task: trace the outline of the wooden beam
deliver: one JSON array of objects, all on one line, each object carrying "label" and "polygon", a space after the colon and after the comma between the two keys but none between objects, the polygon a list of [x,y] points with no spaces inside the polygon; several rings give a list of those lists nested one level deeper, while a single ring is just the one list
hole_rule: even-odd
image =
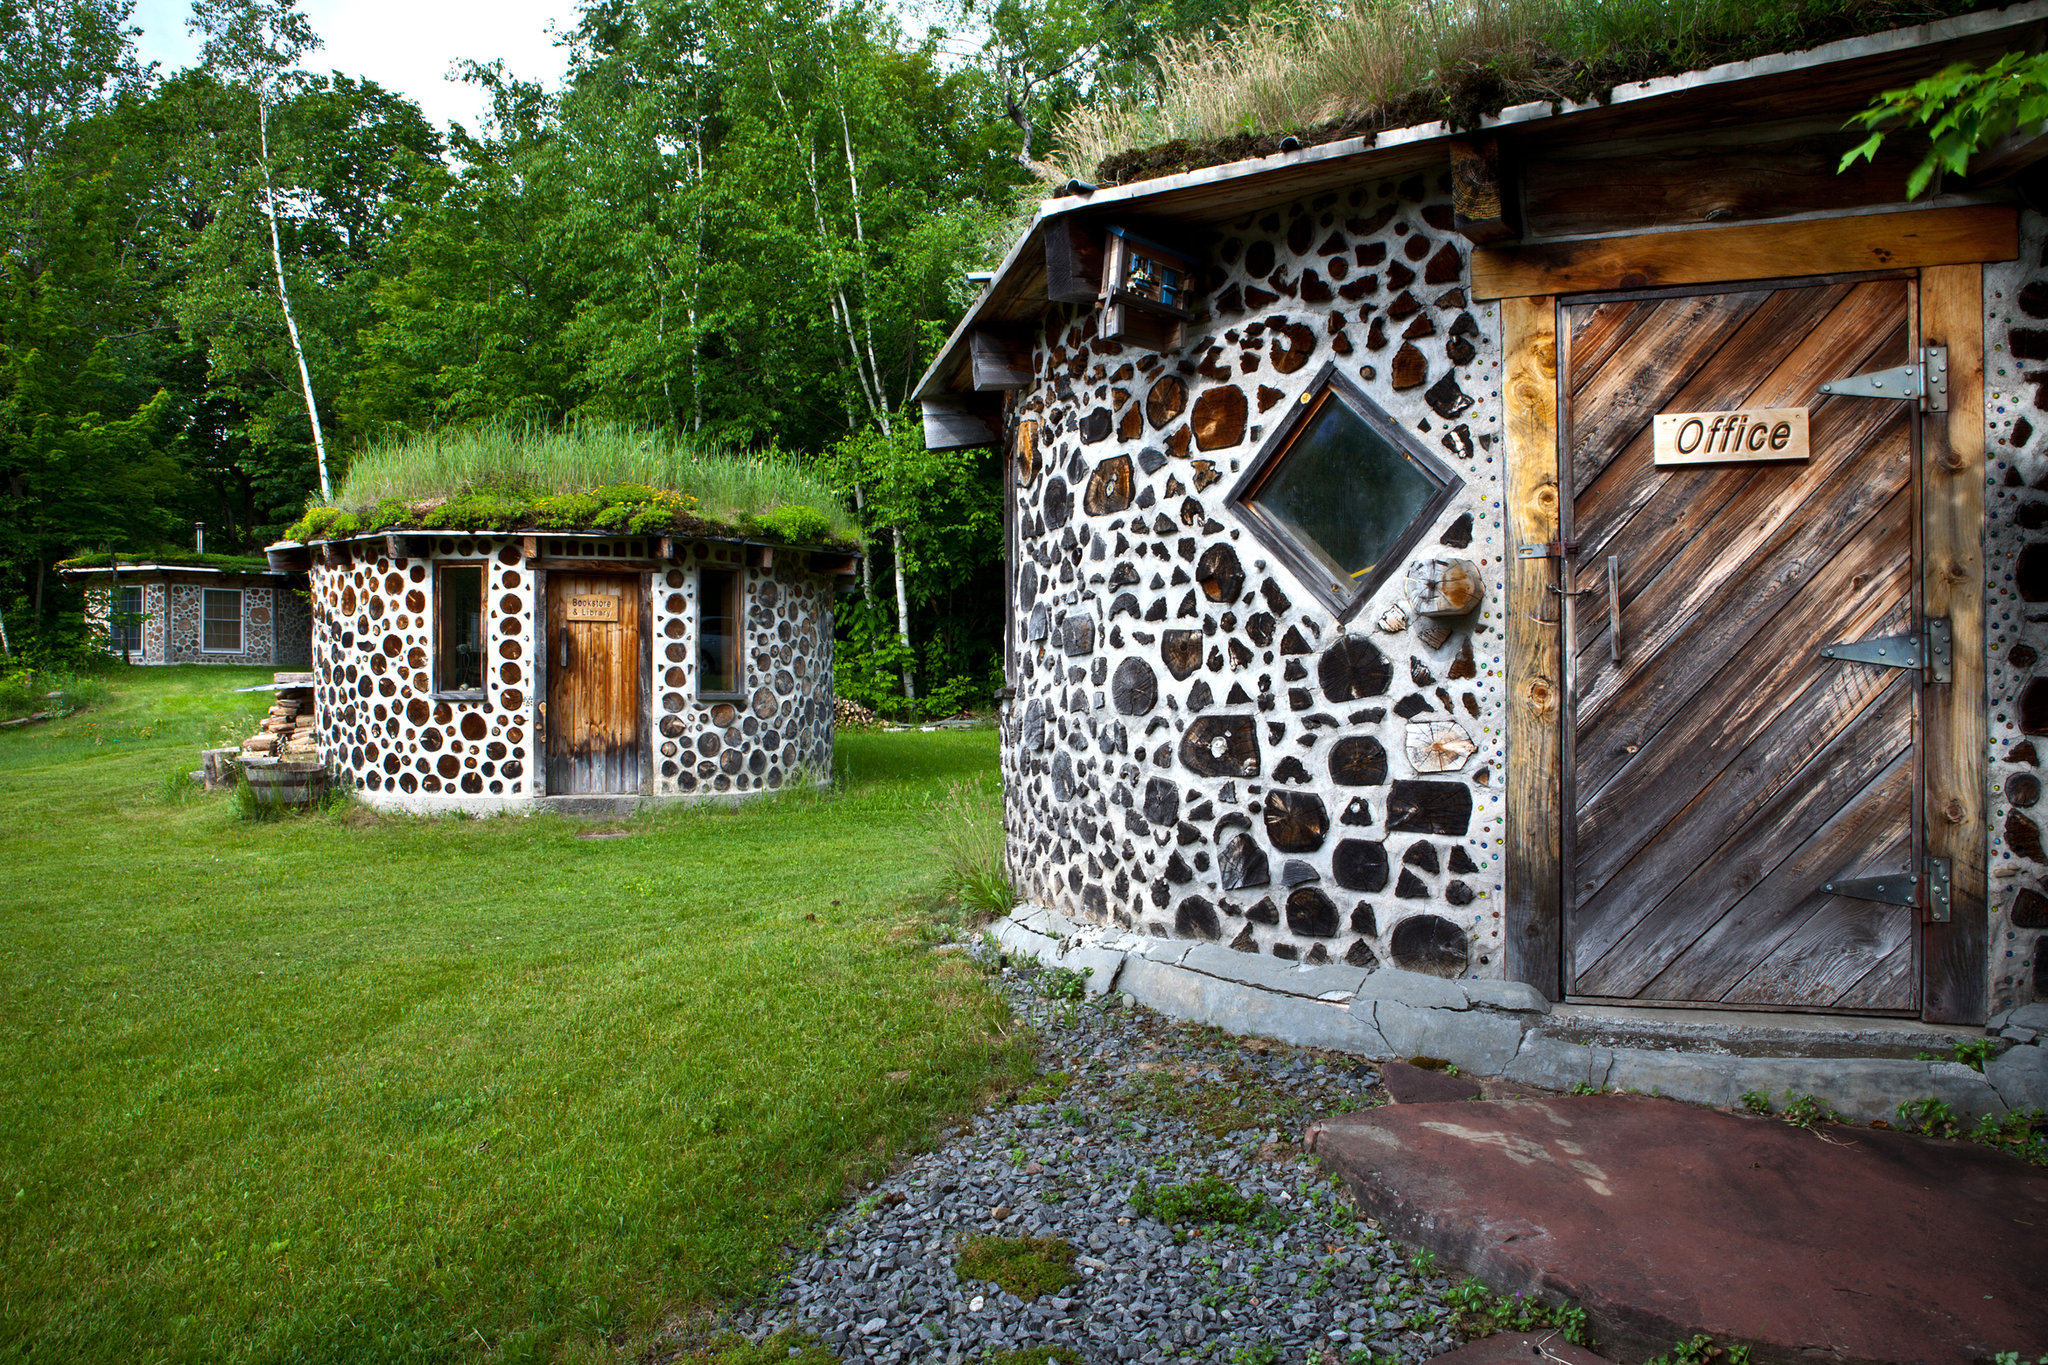
[{"label": "wooden beam", "polygon": [[972,388],[978,391],[1021,390],[1032,382],[1033,375],[1031,338],[1022,329],[982,327],[970,334]]},{"label": "wooden beam", "polygon": [[747,546],[746,559],[749,566],[757,568],[773,568],[775,561],[775,547],[764,545]]},{"label": "wooden beam", "polygon": [[1456,230],[1471,242],[1482,245],[1510,240],[1520,234],[1509,215],[1500,175],[1498,138],[1487,136],[1468,139],[1451,139],[1448,144],[1451,166],[1454,219]]},{"label": "wooden beam", "polygon": [[2002,261],[2017,255],[2017,211],[2004,206],[1973,206],[1825,219],[1735,226],[1474,250],[1471,265],[1474,298],[1494,299]]},{"label": "wooden beam", "polygon": [[1000,437],[986,415],[984,406],[966,397],[947,395],[921,399],[925,447],[930,450],[947,449],[996,444]]},{"label": "wooden beam", "polygon": [[521,553],[524,560],[530,564],[539,558],[538,536],[526,535],[520,538]]},{"label": "wooden beam", "polygon": [[1949,619],[1952,636],[1952,682],[1924,685],[1925,841],[1928,855],[1951,859],[1951,918],[1925,925],[1923,1015],[1931,1022],[1980,1025],[1986,1021],[1989,965],[1986,808],[1987,734],[1983,551],[1984,477],[1982,267],[1971,263],[1922,271],[1920,329],[1923,343],[1948,347],[1949,411],[1924,418],[1922,490],[1923,596],[1925,614]]},{"label": "wooden beam", "polygon": [[2029,169],[2048,157],[2048,127],[2034,129],[2031,133],[2016,133],[1971,158],[1964,182],[1972,189],[1982,189],[2000,184]]},{"label": "wooden beam", "polygon": [[819,575],[850,575],[858,571],[859,555],[814,551],[808,555],[808,570]]},{"label": "wooden beam", "polygon": [[1507,978],[1528,983],[1553,1000],[1562,999],[1562,827],[1568,813],[1562,808],[1561,644],[1554,593],[1561,560],[1518,558],[1516,546],[1559,540],[1556,302],[1552,297],[1511,298],[1501,306],[1504,360],[1502,388],[1506,412],[1505,672],[1508,695],[1506,720],[1504,964]]},{"label": "wooden beam", "polygon": [[1104,231],[1069,214],[1049,222],[1044,232],[1046,282],[1045,298],[1049,302],[1091,302],[1098,297],[1102,264]]}]

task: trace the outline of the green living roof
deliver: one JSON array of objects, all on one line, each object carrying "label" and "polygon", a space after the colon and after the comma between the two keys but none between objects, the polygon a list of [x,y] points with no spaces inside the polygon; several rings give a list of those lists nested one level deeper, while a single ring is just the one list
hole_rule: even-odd
[{"label": "green living roof", "polygon": [[313,506],[284,534],[287,541],[339,539],[392,529],[484,531],[540,530],[685,535],[848,547],[859,544],[858,525],[828,482],[815,471],[783,452],[741,453],[672,433],[594,425],[553,432],[495,426],[450,429],[415,435],[355,455],[331,504]]},{"label": "green living roof", "polygon": [[[205,554],[173,551],[124,551],[119,556],[119,568],[123,572],[148,568],[178,568],[211,570],[225,573],[264,574],[272,572],[269,562],[264,556]],[[103,551],[78,555],[59,562],[58,571],[102,570],[110,567],[111,556]]]},{"label": "green living roof", "polygon": [[1341,0],[1330,9],[1267,10],[1221,35],[1164,44],[1156,86],[1145,98],[1081,104],[1057,125],[1053,158],[1060,172],[1100,186],[1118,185],[1273,154],[1287,135],[1307,146],[1441,120],[1463,129],[1516,104],[1605,100],[1619,86],[2005,7],[1985,0]]}]

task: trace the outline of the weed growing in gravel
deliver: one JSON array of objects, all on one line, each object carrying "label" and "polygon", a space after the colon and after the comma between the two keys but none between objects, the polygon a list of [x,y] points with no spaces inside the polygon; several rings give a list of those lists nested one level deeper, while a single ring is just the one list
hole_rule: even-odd
[{"label": "weed growing in gravel", "polygon": [[1037,1104],[1057,1100],[1065,1091],[1071,1080],[1069,1073],[1059,1072],[1042,1076],[1030,1087],[1021,1093],[1017,1100],[1021,1104]]},{"label": "weed growing in gravel", "polygon": [[827,1365],[839,1365],[838,1358],[807,1334],[782,1330],[754,1344],[738,1334],[728,1334],[715,1338],[701,1349],[676,1357],[680,1365]]},{"label": "weed growing in gravel", "polygon": [[1232,1365],[1275,1365],[1281,1350],[1276,1342],[1268,1341],[1236,1349],[1231,1356]]},{"label": "weed growing in gravel", "polygon": [[[1991,1038],[1978,1038],[1957,1041],[1951,1044],[1952,1060],[1982,1073],[1985,1062],[1998,1051],[1998,1040]],[[1926,1050],[1915,1053],[1915,1060],[1926,1061],[1945,1060]]]},{"label": "weed growing in gravel", "polygon": [[1022,1237],[1011,1238],[979,1237],[967,1242],[957,1258],[957,1270],[963,1277],[994,1282],[1007,1292],[1028,1300],[1062,1289],[1076,1281],[1073,1265],[1077,1251],[1070,1243],[1058,1238]]},{"label": "weed growing in gravel", "polygon": [[1941,1139],[1964,1139],[2005,1150],[2035,1165],[2048,1166],[2048,1114],[2038,1108],[1999,1115],[1984,1114],[1973,1128],[1966,1131],[1950,1103],[1938,1097],[1930,1096],[1900,1103],[1896,1111],[1902,1127],[1908,1132]]},{"label": "weed growing in gravel", "polygon": [[1443,1302],[1457,1314],[1458,1326],[1468,1337],[1481,1338],[1497,1333],[1555,1326],[1573,1344],[1589,1348],[1593,1344],[1585,1312],[1576,1306],[1555,1306],[1520,1292],[1503,1297],[1476,1279],[1469,1279],[1447,1291]]},{"label": "weed growing in gravel", "polygon": [[1082,1002],[1086,995],[1086,982],[1093,974],[1093,968],[1072,969],[1059,967],[1044,968],[1039,975],[1038,986],[1041,994],[1049,999],[1077,1004]]},{"label": "weed growing in gravel", "polygon": [[1017,1348],[984,1354],[981,1358],[983,1365],[1082,1365],[1082,1356],[1073,1348],[1064,1344],[1026,1348]]},{"label": "weed growing in gravel", "polygon": [[1718,1346],[1709,1335],[1699,1334],[1685,1342],[1677,1343],[1671,1352],[1648,1361],[1644,1365],[1749,1365],[1751,1353],[1747,1345]]},{"label": "weed growing in gravel", "polygon": [[[1801,1128],[1811,1130],[1823,1123],[1839,1124],[1846,1122],[1845,1116],[1833,1110],[1814,1095],[1796,1093],[1788,1089],[1785,1093],[1786,1105],[1781,1115],[1785,1122]],[[1687,1365],[1684,1361],[1674,1365]]]},{"label": "weed growing in gravel", "polygon": [[1170,1226],[1182,1223],[1205,1224],[1249,1224],[1275,1233],[1285,1228],[1289,1221],[1284,1213],[1270,1206],[1263,1196],[1245,1196],[1227,1181],[1212,1173],[1183,1184],[1162,1185],[1155,1190],[1142,1176],[1134,1186],[1129,1200],[1135,1212]]}]

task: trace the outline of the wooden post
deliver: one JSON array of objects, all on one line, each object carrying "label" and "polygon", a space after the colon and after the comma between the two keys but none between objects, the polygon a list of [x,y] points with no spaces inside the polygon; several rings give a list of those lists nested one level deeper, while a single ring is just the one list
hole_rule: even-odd
[{"label": "wooden post", "polygon": [[1927,683],[1924,694],[1926,852],[1952,861],[1951,919],[1925,925],[1923,1015],[1928,1021],[1975,1025],[1986,1020],[1989,970],[1986,799],[1987,742],[1983,548],[1984,481],[1982,265],[1928,267],[1921,272],[1921,344],[1948,347],[1949,410],[1924,420],[1922,485],[1923,601],[1927,617],[1948,617],[1953,637],[1952,683]]},{"label": "wooden post", "polygon": [[1500,179],[1497,139],[1489,136],[1470,139],[1452,139],[1449,144],[1451,165],[1454,224],[1459,233],[1475,244],[1489,244],[1511,239],[1519,235],[1506,209],[1506,196]]},{"label": "wooden post", "polygon": [[1556,560],[1517,558],[1519,544],[1555,542],[1559,537],[1556,305],[1553,296],[1509,298],[1501,304],[1504,360],[1502,389],[1506,407],[1505,550],[1506,721],[1504,962],[1507,978],[1528,983],[1553,1000],[1562,999],[1562,823],[1569,815],[1562,807],[1561,642],[1550,587],[1557,577]]}]

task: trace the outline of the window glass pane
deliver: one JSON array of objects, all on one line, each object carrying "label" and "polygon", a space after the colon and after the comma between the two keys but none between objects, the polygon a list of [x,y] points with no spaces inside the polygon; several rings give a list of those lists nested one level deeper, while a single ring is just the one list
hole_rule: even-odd
[{"label": "window glass pane", "polygon": [[120,589],[115,618],[110,624],[109,635],[112,648],[116,651],[132,653],[141,650],[141,621],[143,593],[142,588],[125,586]]},{"label": "window glass pane", "polygon": [[734,572],[705,569],[699,572],[698,660],[699,664],[698,691],[700,695],[731,694],[739,692],[738,673],[739,651],[737,609],[738,579]]},{"label": "window glass pane", "polygon": [[1306,422],[1251,500],[1345,586],[1375,569],[1425,507],[1440,486],[1422,468],[1336,398],[1328,398]]},{"label": "window glass pane", "polygon": [[483,571],[481,567],[447,567],[440,569],[437,580],[437,610],[438,688],[443,691],[483,691],[483,630],[482,611]]},{"label": "window glass pane", "polygon": [[240,590],[205,589],[203,593],[203,649],[216,652],[239,652],[242,648],[242,594]]}]

